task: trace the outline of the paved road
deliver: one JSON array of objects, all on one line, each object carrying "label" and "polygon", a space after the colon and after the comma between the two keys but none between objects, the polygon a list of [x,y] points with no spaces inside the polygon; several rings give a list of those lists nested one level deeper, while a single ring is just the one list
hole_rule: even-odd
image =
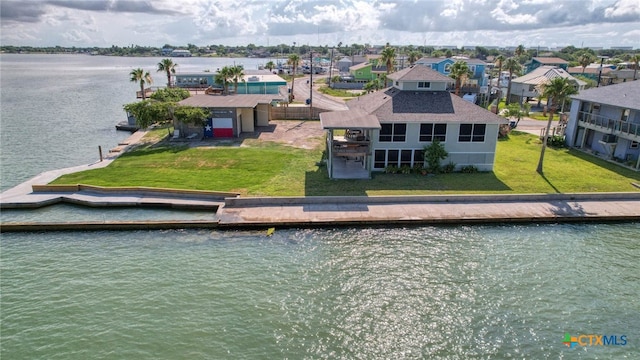
[{"label": "paved road", "polygon": [[[344,110],[348,109],[344,102],[325,95],[315,90],[317,87],[315,85],[313,93],[313,106],[329,110]],[[294,88],[294,96],[297,101],[304,101],[310,97],[309,80],[309,76],[305,74],[305,77],[300,78],[296,78]],[[316,80],[320,77],[326,77],[322,75],[314,75],[314,80]]]}]

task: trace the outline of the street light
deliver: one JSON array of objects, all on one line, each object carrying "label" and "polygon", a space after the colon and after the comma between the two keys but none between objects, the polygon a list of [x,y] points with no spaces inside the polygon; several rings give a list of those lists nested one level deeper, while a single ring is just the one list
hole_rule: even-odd
[{"label": "street light", "polygon": [[597,83],[597,87],[601,86],[600,85],[601,78],[603,65],[604,60],[610,58],[607,56],[600,56],[598,57],[602,60],[601,61],[599,69],[599,73]]}]

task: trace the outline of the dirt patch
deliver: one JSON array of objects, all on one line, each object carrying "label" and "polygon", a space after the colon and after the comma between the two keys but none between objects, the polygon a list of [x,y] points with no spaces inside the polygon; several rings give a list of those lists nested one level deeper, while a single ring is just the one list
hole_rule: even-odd
[{"label": "dirt patch", "polygon": [[307,149],[313,149],[322,146],[322,141],[324,133],[322,129],[319,121],[295,120],[272,120],[269,127],[259,127],[256,132],[258,140],[267,141],[272,141],[286,144],[295,147]]}]

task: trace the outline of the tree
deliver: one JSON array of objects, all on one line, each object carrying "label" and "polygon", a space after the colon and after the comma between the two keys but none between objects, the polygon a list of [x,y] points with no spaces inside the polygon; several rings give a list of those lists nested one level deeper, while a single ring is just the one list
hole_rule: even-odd
[{"label": "tree", "polygon": [[515,50],[514,53],[518,59],[526,52],[524,45],[520,44],[522,45],[518,45]]},{"label": "tree", "polygon": [[140,68],[136,68],[138,69],[135,69],[130,72],[130,77],[131,75],[130,81],[133,82],[139,83],[141,92],[142,99],[145,100],[146,96],[144,87],[145,83],[151,84],[152,83],[152,79],[150,74],[151,73],[147,72]]},{"label": "tree", "polygon": [[504,66],[507,71],[509,71],[508,87],[507,88],[506,102],[507,106],[510,102],[511,90],[512,79],[513,73],[519,73],[522,67],[518,61],[514,58],[510,56],[505,62]]},{"label": "tree", "polygon": [[166,58],[162,60],[157,64],[157,72],[162,72],[162,71],[166,72],[167,80],[167,87],[172,87],[171,82],[171,74],[175,74],[176,73],[176,69],[175,69],[178,65],[168,58]]},{"label": "tree", "polygon": [[287,63],[288,65],[292,66],[293,70],[292,79],[291,92],[289,95],[289,100],[292,101],[294,97],[294,88],[296,72],[301,60],[299,56],[299,55],[294,53],[289,55]]},{"label": "tree", "polygon": [[163,89],[157,89],[154,93],[150,95],[150,99],[163,102],[178,102],[187,98],[191,96],[188,90],[177,88],[165,88]]},{"label": "tree", "polygon": [[[203,126],[207,117],[211,114],[206,110],[202,108],[191,106],[178,106],[173,109],[173,115],[175,120],[174,124],[174,128],[176,127],[176,123],[181,124],[191,124],[199,126]],[[181,132],[184,133],[184,129],[181,129]]]},{"label": "tree", "polygon": [[380,62],[386,65],[386,72],[387,74],[391,73],[394,67],[396,57],[395,50],[394,48],[389,46],[389,44],[387,44],[385,48],[382,50],[380,58]]},{"label": "tree", "polygon": [[159,122],[164,122],[171,119],[171,109],[175,107],[175,103],[169,102],[161,102],[153,100],[141,100],[143,101],[126,104],[123,107],[126,111],[135,117],[137,125],[141,128],[146,128],[152,124]]},{"label": "tree", "polygon": [[410,65],[414,65],[414,63],[422,57],[422,54],[418,51],[417,51],[413,50],[415,51],[410,51],[408,54],[408,60],[410,64]]},{"label": "tree", "polygon": [[274,62],[273,61],[269,61],[265,64],[265,68],[266,68],[271,72],[276,67]]},{"label": "tree", "polygon": [[588,53],[584,52],[586,53],[583,53],[579,56],[578,61],[581,67],[583,68],[582,73],[584,74],[586,68],[593,60],[592,56]]},{"label": "tree", "polygon": [[[499,55],[494,59],[494,63],[498,66],[498,71],[497,78],[498,78],[497,82],[498,88],[501,89],[501,80],[502,69],[505,59],[504,55]],[[496,109],[496,113],[497,115],[499,111],[500,97],[497,100]],[[500,93],[501,90],[499,90],[499,95]]]},{"label": "tree", "polygon": [[539,174],[543,174],[543,161],[548,139],[549,133],[553,118],[554,105],[563,104],[566,99],[569,95],[576,94],[577,92],[573,85],[569,82],[568,78],[556,77],[549,82],[542,85],[542,97],[547,97],[547,104],[549,112],[549,117],[542,145],[541,153],[538,165],[536,170]]},{"label": "tree", "polygon": [[244,81],[243,77],[245,76],[243,66],[239,65],[235,65],[231,67],[230,66],[229,72],[234,85],[234,93],[237,94],[238,92],[238,84],[240,80]]},{"label": "tree", "polygon": [[456,90],[454,94],[459,95],[461,85],[471,76],[471,73],[467,64],[467,63],[461,60],[457,60],[451,67],[449,76],[455,80],[455,84]]},{"label": "tree", "polygon": [[228,85],[230,81],[232,78],[231,72],[231,68],[228,66],[226,66],[221,69],[218,72],[215,77],[215,82],[218,84],[223,86],[223,92],[226,96],[228,93]]}]

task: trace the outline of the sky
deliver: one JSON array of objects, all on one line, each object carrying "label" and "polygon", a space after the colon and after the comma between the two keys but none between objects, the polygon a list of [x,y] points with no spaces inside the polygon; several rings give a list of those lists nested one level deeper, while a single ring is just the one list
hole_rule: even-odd
[{"label": "sky", "polygon": [[274,46],[279,44],[321,46],[360,44],[401,46],[405,45],[450,46],[489,46],[562,47],[572,45],[576,47],[609,47],[628,46],[640,49],[640,0],[336,0],[103,0],[0,0],[0,41],[1,45],[103,47],[135,45],[161,47],[165,44],[180,45],[255,45]]}]

